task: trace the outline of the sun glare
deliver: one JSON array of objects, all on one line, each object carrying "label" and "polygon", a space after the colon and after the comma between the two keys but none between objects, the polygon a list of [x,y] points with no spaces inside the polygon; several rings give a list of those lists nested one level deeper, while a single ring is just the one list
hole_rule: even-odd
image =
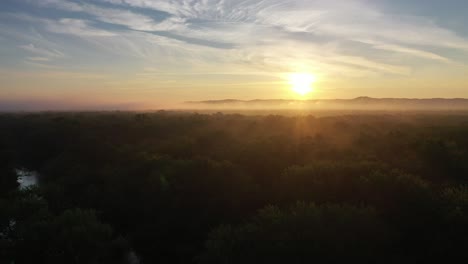
[{"label": "sun glare", "polygon": [[314,75],[306,73],[293,73],[289,75],[289,82],[291,85],[293,91],[302,96],[304,96],[309,93],[312,92],[312,85],[315,81],[316,79]]}]

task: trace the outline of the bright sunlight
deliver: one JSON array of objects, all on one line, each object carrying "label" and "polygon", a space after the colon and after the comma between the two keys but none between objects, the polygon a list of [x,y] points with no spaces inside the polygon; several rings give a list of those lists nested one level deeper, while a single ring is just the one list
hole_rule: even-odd
[{"label": "bright sunlight", "polygon": [[311,74],[307,73],[293,73],[289,75],[289,82],[291,85],[293,91],[302,96],[304,96],[309,93],[312,92],[312,85],[316,80],[315,76]]}]

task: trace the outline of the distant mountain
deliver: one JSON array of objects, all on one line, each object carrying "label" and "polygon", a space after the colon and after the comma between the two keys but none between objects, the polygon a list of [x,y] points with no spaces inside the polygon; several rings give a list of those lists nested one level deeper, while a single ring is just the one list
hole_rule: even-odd
[{"label": "distant mountain", "polygon": [[468,110],[468,99],[460,98],[454,98],[450,99],[444,98],[417,99],[413,98],[375,98],[363,96],[352,99],[323,99],[301,100],[274,99],[268,100],[239,100],[233,99],[198,101],[192,101],[184,103],[186,107],[214,109],[235,109],[244,108],[263,109],[261,108],[286,109],[302,108],[313,109],[344,109],[394,110]]}]

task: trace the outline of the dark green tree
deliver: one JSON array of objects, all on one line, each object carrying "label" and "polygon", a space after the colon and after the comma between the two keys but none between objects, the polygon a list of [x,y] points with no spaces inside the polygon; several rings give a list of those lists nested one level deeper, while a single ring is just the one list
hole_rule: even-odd
[{"label": "dark green tree", "polygon": [[263,209],[252,219],[243,224],[236,226],[222,226],[214,229],[206,243],[206,250],[201,259],[201,263],[340,263],[346,262],[357,263],[385,263],[386,260],[381,258],[386,252],[387,247],[391,242],[391,233],[387,227],[378,217],[375,211],[371,208],[335,205],[317,205],[300,202],[288,209],[281,209],[275,206],[269,206]]}]

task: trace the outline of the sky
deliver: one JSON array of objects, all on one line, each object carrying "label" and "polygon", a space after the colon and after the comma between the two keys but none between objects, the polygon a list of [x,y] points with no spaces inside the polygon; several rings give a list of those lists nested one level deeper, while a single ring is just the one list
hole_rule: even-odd
[{"label": "sky", "polygon": [[[139,109],[164,108],[185,101],[224,99],[307,99],[352,98],[359,96],[421,98],[468,98],[468,1],[464,0],[180,0],[1,0],[0,7],[0,108],[41,109],[87,108],[118,109]],[[295,92],[288,77],[295,74],[305,74],[313,77],[312,92],[302,95]]]}]

